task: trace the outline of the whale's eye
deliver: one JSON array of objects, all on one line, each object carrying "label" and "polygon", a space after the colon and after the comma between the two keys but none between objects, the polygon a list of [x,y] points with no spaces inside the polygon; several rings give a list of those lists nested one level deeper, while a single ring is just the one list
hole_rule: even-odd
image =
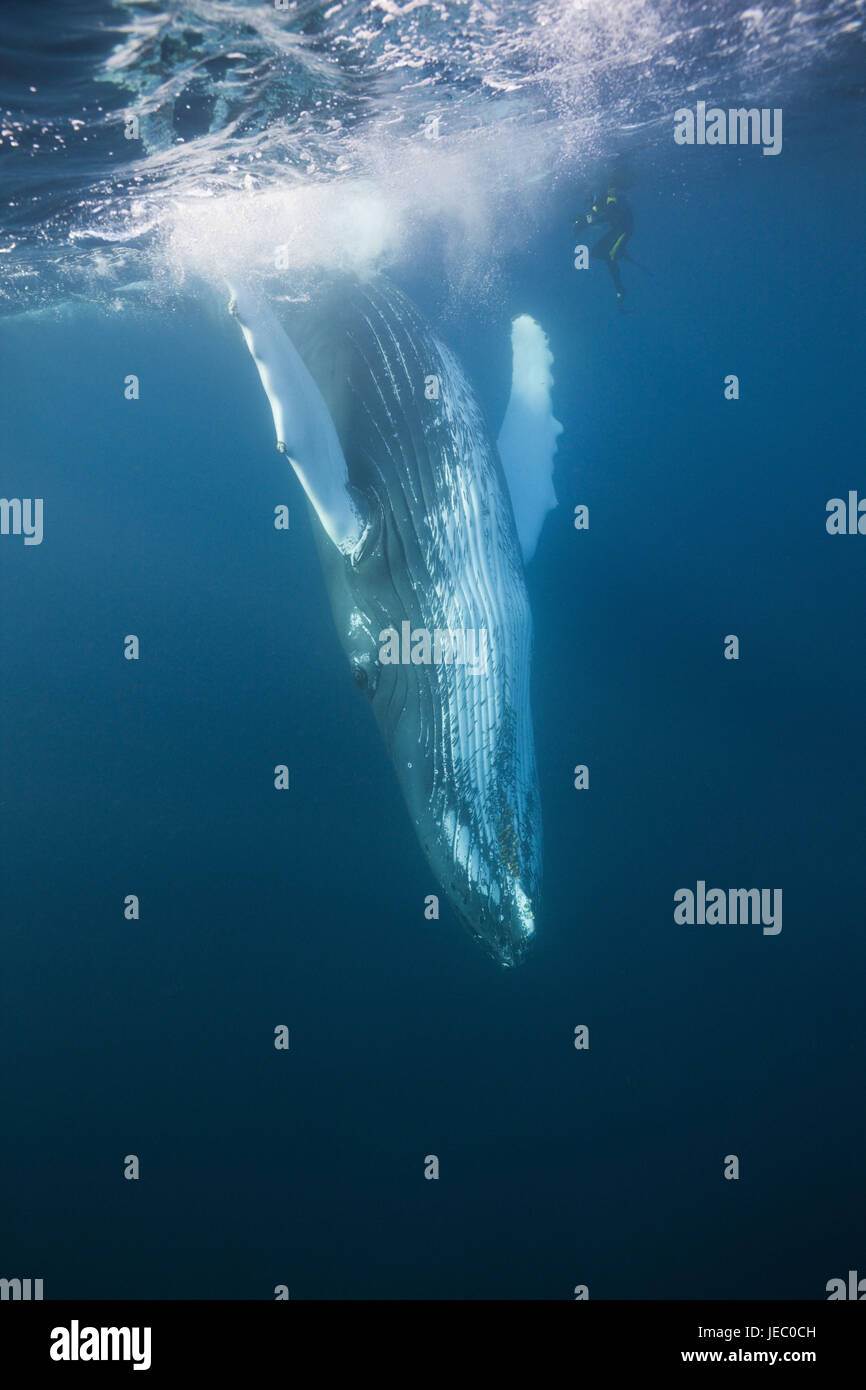
[{"label": "whale's eye", "polygon": [[352,673],[354,681],[359,688],[370,700],[374,697],[376,685],[376,673],[370,669],[367,665],[357,661],[352,666]]}]

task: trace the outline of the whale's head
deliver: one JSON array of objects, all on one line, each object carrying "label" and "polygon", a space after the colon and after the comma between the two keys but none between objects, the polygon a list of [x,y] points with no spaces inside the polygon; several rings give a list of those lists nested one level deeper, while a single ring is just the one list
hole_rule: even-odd
[{"label": "whale's head", "polygon": [[[436,652],[437,615],[431,611],[431,586],[407,594],[403,553],[387,540],[389,524],[383,526],[384,544],[373,529],[372,551],[347,568],[353,597],[334,605],[355,681],[371,704],[392,761],[415,832],[433,873],[425,895],[437,893],[440,884],[461,922],[486,953],[505,967],[517,965],[533,942],[539,909],[542,853],[541,815],[525,682],[528,676],[512,653],[518,635],[527,641],[528,607],[514,599],[507,613],[487,612],[494,633],[483,661],[445,662],[413,660]],[[396,605],[412,598],[413,623],[394,622]],[[392,571],[395,554],[400,554],[400,571]],[[426,633],[434,634],[430,649],[425,642]]]},{"label": "whale's head", "polygon": [[521,961],[535,938],[537,916],[539,844],[529,844],[521,851],[511,816],[505,816],[495,828],[493,838],[473,843],[473,831],[469,825],[460,826],[452,842],[450,832],[455,816],[448,812],[444,819],[441,858],[435,850],[428,856],[440,879],[448,888],[450,898],[463,924],[479,945],[501,966],[512,967]]},{"label": "whale's head", "polygon": [[[436,776],[435,762],[442,745],[429,760],[424,758],[423,719],[418,720],[419,705],[408,697],[396,727],[391,723],[389,741],[395,768],[417,837],[433,872],[464,927],[489,956],[506,968],[518,964],[534,941],[539,906],[541,875],[541,822],[535,786],[518,798],[514,768],[501,767],[481,788],[469,780],[467,768],[454,767],[445,778]],[[393,720],[388,708],[395,689],[383,689],[380,682],[374,701],[381,700],[380,714]],[[438,892],[436,882],[425,893]]]}]

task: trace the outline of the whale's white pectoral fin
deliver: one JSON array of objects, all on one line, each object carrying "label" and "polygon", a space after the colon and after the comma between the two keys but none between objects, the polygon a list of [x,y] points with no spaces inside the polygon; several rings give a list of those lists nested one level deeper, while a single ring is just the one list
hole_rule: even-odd
[{"label": "whale's white pectoral fin", "polygon": [[508,484],[524,561],[528,562],[534,554],[545,517],[559,503],[553,487],[553,463],[558,437],[564,427],[553,417],[551,398],[553,356],[545,333],[532,317],[521,314],[512,323],[512,385],[510,398],[498,440],[499,453]]},{"label": "whale's white pectoral fin", "polygon": [[231,298],[229,310],[239,323],[271,407],[278,447],[287,455],[326,533],[337,547],[347,555],[356,549],[368,525],[349,487],[347,465],[331,415],[314,380],[295,347],[269,307],[241,286],[230,285]]}]

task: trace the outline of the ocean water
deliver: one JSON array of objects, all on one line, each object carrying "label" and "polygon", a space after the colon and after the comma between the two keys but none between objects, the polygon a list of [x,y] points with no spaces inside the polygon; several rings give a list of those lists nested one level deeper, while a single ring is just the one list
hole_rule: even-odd
[{"label": "ocean water", "polygon": [[[43,1278],[46,1297],[269,1299],[284,1284],[293,1299],[570,1299],[584,1285],[592,1299],[826,1298],[826,1281],[866,1267],[863,1097],[866,537],[827,534],[828,500],[863,496],[864,59],[857,3],[701,8],[648,0],[566,3],[115,4],[77,1],[54,8],[9,3],[1,18],[0,451],[3,497],[44,499],[42,544],[0,535],[0,825],[2,1102],[0,1276]],[[471,378],[495,436],[509,397],[511,319],[530,313],[548,334],[559,439],[554,476],[558,497],[526,576],[535,629],[531,694],[544,821],[544,894],[534,946],[517,969],[501,969],[472,942],[427,866],[369,709],[340,651],[302,490],[280,453],[258,376],[226,307],[226,279],[241,272],[265,297],[301,300],[320,271],[385,276],[408,293]],[[603,266],[574,269],[574,220],[616,170],[636,221],[622,314]],[[674,112],[699,102],[783,111],[783,149],[675,144]],[[783,890],[783,929],[674,921],[674,893],[698,885]],[[290,790],[274,791],[275,765],[291,767]],[[423,916],[429,893],[442,894],[439,921]],[[272,526],[277,505],[290,507],[289,531]]]}]

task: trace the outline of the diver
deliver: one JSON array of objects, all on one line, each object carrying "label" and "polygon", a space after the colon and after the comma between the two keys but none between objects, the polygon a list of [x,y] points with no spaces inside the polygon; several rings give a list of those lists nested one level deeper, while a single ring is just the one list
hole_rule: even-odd
[{"label": "diver", "polygon": [[591,253],[592,259],[604,259],[615,287],[618,307],[622,310],[625,291],[621,278],[619,263],[622,259],[631,259],[626,253],[626,247],[633,231],[633,215],[630,205],[621,191],[613,184],[593,198],[591,209],[574,224],[577,230],[586,224],[593,225],[604,222],[610,224],[610,229],[594,246]]}]

